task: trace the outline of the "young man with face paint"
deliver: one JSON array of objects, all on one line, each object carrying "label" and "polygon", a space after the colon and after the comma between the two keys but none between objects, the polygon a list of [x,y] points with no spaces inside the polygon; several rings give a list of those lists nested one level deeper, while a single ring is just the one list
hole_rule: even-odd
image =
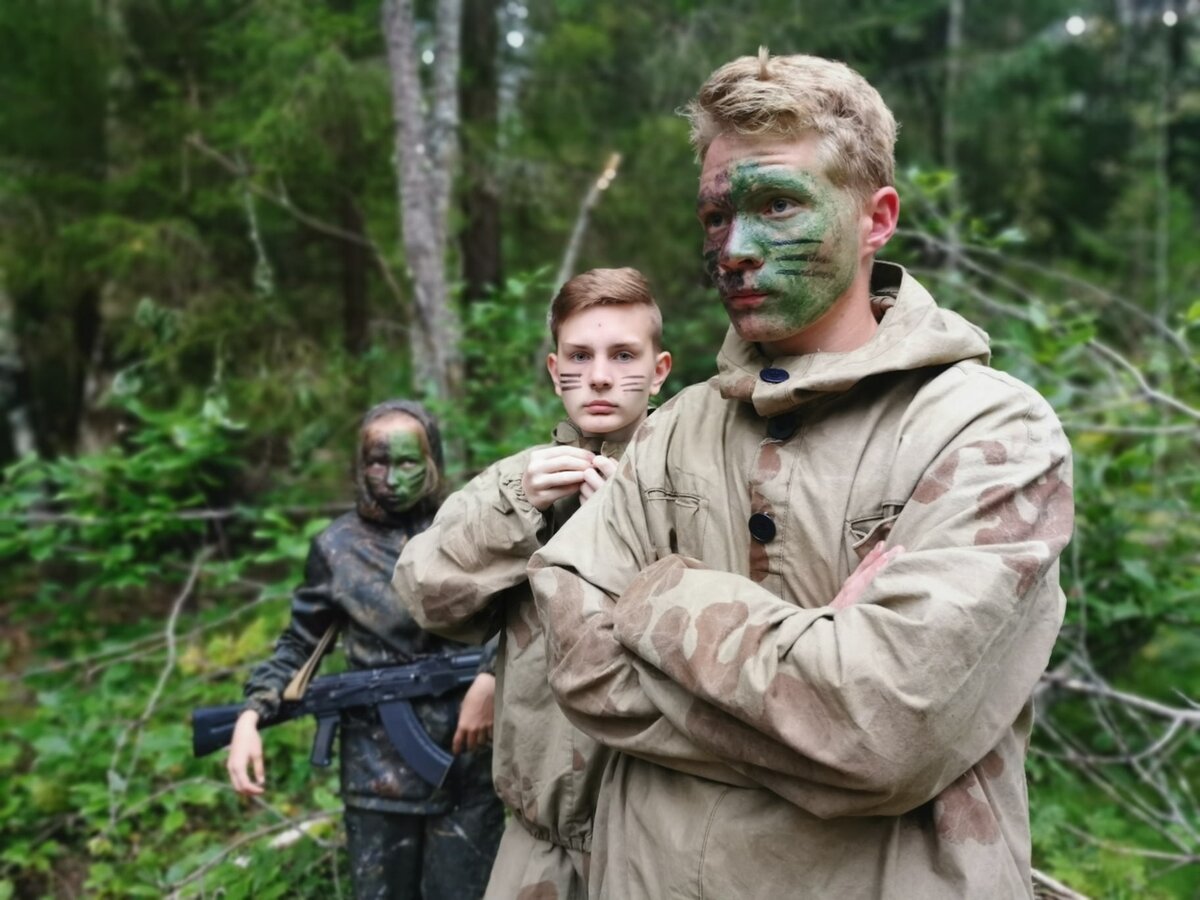
[{"label": "young man with face paint", "polygon": [[1032,897],[1029,822],[1023,767],[1032,720],[1031,693],[1048,660],[1065,611],[1057,560],[1073,529],[1070,449],[1054,413],[1034,390],[989,367],[987,335],[944,309],[904,269],[874,259],[895,231],[899,204],[893,181],[895,121],[875,89],[843,64],[806,56],[769,57],[764,51],[717,69],[688,109],[701,166],[698,206],[706,265],[731,321],[713,380],[684,390],[643,426],[607,488],[532,558],[528,572],[549,643],[549,679],[562,708],[577,726],[613,750],[598,797],[591,898],[853,897],[892,900]]},{"label": "young man with face paint", "polygon": [[569,417],[555,429],[552,442],[497,462],[446,501],[430,528],[407,545],[396,567],[394,585],[422,626],[451,638],[479,641],[502,631],[498,662],[494,764],[495,787],[511,813],[485,897],[499,900],[528,897],[582,900],[586,897],[596,794],[608,751],[571,725],[555,705],[546,678],[546,644],[525,576],[528,559],[583,504],[592,505],[631,436],[646,417],[649,398],[657,394],[670,369],[670,355],[661,349],[661,315],[641,274],[628,268],[591,270],[566,283],[550,306],[550,329],[556,345],[546,364]]},{"label": "young man with face paint", "polygon": [[[395,399],[373,407],[362,420],[356,466],[358,493],[356,510],[341,516],[314,538],[306,565],[305,582],[294,594],[290,621],[271,658],[254,669],[245,687],[246,707],[236,724],[226,768],[237,792],[254,797],[265,792],[265,772],[258,719],[277,710],[285,687],[311,657],[329,628],[336,625],[350,668],[370,668],[403,664],[453,648],[449,641],[422,630],[404,608],[394,603],[390,583],[394,563],[404,545],[429,524],[438,506],[442,461],[441,443],[435,420],[417,403]],[[415,710],[431,739],[458,756],[445,784],[436,790],[420,778],[393,748],[375,708],[344,710],[340,723],[339,762],[352,883],[357,898],[425,898],[429,900],[476,900],[484,889],[503,827],[503,809],[492,789],[490,777],[494,652],[486,654],[479,675],[465,692],[414,702]]]}]

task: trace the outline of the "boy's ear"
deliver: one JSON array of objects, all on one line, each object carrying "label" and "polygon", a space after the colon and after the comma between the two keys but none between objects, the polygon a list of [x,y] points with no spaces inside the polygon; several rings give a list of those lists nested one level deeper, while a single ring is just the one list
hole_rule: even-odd
[{"label": "boy's ear", "polygon": [[659,392],[663,384],[671,371],[672,363],[672,359],[671,354],[667,351],[660,351],[656,357],[654,373],[651,383],[650,396],[656,396]]},{"label": "boy's ear", "polygon": [[546,363],[547,369],[552,379],[556,395],[562,397],[562,391],[560,385],[557,358],[556,353],[552,352],[547,355]]}]

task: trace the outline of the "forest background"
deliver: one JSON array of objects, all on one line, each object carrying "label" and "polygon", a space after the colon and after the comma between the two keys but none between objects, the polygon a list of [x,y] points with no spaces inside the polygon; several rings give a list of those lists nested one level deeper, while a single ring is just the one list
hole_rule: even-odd
[{"label": "forest background", "polygon": [[843,58],[877,85],[898,116],[902,229],[884,256],[908,264],[940,300],[990,330],[997,365],[1037,386],[1060,413],[1076,450],[1077,531],[1062,564],[1068,621],[1039,695],[1039,721],[1028,765],[1038,889],[1047,896],[1166,898],[1200,895],[1200,629],[1199,363],[1193,346],[1200,330],[1200,4],[1195,0],[846,0],[642,0],[321,0],[25,0],[0,4],[0,666],[0,778],[0,897],[348,896],[333,775],[308,766],[309,727],[295,724],[268,733],[269,794],[253,802],[233,796],[219,758],[191,759],[188,714],[192,706],[236,700],[249,665],[265,656],[283,624],[310,537],[350,503],[350,461],[360,412],[386,396],[423,396],[443,417],[455,485],[492,460],[545,437],[559,407],[544,373],[544,306],[563,277],[594,265],[635,265],[647,273],[663,305],[675,369],[665,395],[710,375],[726,319],[703,275],[693,205],[697,170],[677,110],[716,65],[759,47]]}]

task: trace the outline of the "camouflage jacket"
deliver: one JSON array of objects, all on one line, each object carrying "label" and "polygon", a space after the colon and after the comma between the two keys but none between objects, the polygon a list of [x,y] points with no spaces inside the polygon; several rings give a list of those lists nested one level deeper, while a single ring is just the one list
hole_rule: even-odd
[{"label": "camouflage jacket", "polygon": [[[460,640],[478,641],[503,629],[497,664],[496,720],[494,746],[494,781],[502,800],[534,836],[571,849],[589,850],[596,793],[607,752],[569,723],[556,706],[547,683],[544,634],[527,585],[526,567],[530,557],[579,507],[578,495],[562,499],[544,513],[528,504],[520,483],[534,447],[493,464],[445,502],[429,529],[409,542],[396,567],[394,584],[399,595],[408,599],[414,618],[429,630]],[[584,447],[587,443],[572,423],[563,421],[555,430],[553,443]],[[603,443],[586,447],[617,459],[625,446]]]},{"label": "camouflage jacket", "polygon": [[[428,517],[414,516],[400,527],[387,527],[362,518],[353,511],[338,518],[313,540],[305,568],[305,581],[293,594],[290,622],[277,643],[272,657],[255,668],[245,686],[246,705],[266,715],[278,708],[282,692],[295,673],[306,662],[329,625],[337,621],[345,655],[351,669],[404,664],[430,654],[456,649],[458,645],[422,630],[403,607],[394,602],[390,586],[391,570],[405,543],[428,523]],[[490,752],[461,754],[443,788],[435,791],[406,765],[389,741],[373,707],[343,712],[340,730],[341,789],[346,805],[386,812],[433,814],[448,811],[462,792],[490,791]],[[413,704],[431,738],[448,750],[456,727],[462,692]],[[494,663],[487,653],[481,671],[490,671]]]},{"label": "camouflage jacket", "polygon": [[[1032,897],[1028,808],[1023,763],[1032,721],[1031,693],[1049,658],[1065,610],[1056,561],[1073,530],[1070,449],[1052,409],[1029,387],[988,367],[987,336],[935,301],[901,268],[877,262],[871,284],[880,325],[870,342],[852,351],[768,360],[730,331],[718,359],[719,375],[682,392],[644,424],[599,502],[587,505],[530,563],[533,589],[549,637],[551,685],[572,722],[619,752],[605,773],[597,816],[590,896],[615,898],[794,896],[985,898]],[[862,557],[883,538],[907,548],[875,578],[857,604],[836,609],[829,605]]]}]

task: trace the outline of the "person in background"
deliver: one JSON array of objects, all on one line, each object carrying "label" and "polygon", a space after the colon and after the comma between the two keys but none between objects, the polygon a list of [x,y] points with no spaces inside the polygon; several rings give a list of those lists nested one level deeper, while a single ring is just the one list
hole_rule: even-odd
[{"label": "person in background", "polygon": [[[285,686],[307,664],[330,629],[341,635],[345,654],[351,668],[372,668],[409,663],[428,655],[455,649],[455,645],[420,628],[403,607],[393,602],[390,583],[394,563],[405,545],[428,526],[437,508],[442,477],[442,448],[436,422],[418,403],[394,399],[371,408],[362,419],[356,465],[357,509],[338,518],[312,541],[303,584],[294,592],[290,621],[269,659],[254,669],[245,687],[246,707],[235,727],[226,769],[237,792],[254,797],[265,791],[265,770],[258,720],[278,709]],[[420,778],[394,749],[374,707],[344,711],[340,724],[340,773],[351,874],[356,898],[448,900],[476,900],[483,892],[503,827],[503,808],[492,789],[490,740],[495,686],[494,651],[486,654],[476,679],[465,691],[413,702],[419,720],[436,743],[458,755],[444,786],[435,789]]]}]

